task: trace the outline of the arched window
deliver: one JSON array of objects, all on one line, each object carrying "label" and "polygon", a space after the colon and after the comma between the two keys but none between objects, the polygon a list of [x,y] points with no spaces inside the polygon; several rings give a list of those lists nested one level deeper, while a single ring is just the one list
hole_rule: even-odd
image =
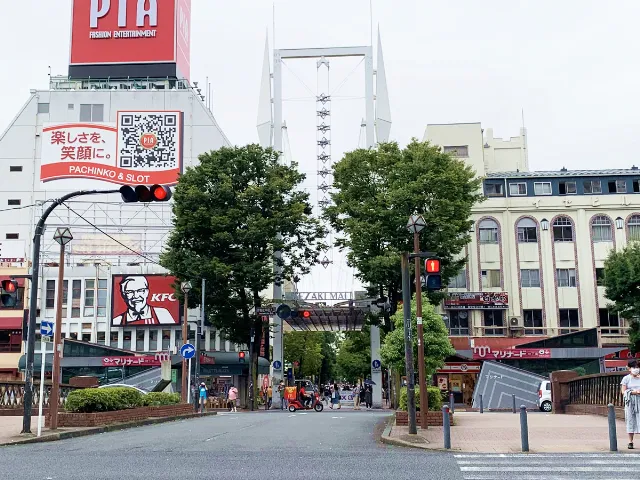
[{"label": "arched window", "polygon": [[562,216],[556,219],[553,224],[553,237],[555,242],[569,242],[573,241],[573,229],[571,220],[567,217]]},{"label": "arched window", "polygon": [[629,241],[640,241],[640,215],[634,215],[629,218],[628,225],[628,231]]},{"label": "arched window", "polygon": [[517,224],[517,239],[519,243],[537,243],[537,230],[536,223],[533,219],[529,218],[522,218]]},{"label": "arched window", "polygon": [[483,219],[479,224],[479,233],[480,243],[489,244],[494,244],[498,243],[498,226],[497,222],[491,219]]},{"label": "arched window", "polygon": [[591,227],[592,238],[593,242],[608,242],[613,240],[612,232],[612,228],[611,221],[607,216],[599,215],[592,218]]}]

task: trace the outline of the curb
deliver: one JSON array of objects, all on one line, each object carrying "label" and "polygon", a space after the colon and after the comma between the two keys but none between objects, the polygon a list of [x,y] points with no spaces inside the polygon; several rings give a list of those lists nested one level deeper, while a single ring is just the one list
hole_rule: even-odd
[{"label": "curb", "polygon": [[188,419],[217,415],[217,412],[206,412],[202,413],[185,414],[172,417],[149,418],[144,420],[138,421],[115,424],[99,427],[89,428],[82,430],[54,433],[38,437],[28,438],[0,444],[0,447],[28,444],[49,442],[98,434],[144,426],[159,424]]}]

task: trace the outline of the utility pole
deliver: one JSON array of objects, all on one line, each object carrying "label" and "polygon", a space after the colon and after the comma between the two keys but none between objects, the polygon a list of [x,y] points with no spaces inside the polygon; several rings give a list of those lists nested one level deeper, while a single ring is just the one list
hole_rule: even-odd
[{"label": "utility pole", "polygon": [[[196,345],[195,364],[195,383],[196,389],[199,389],[200,358],[201,352],[201,334],[203,331],[205,319],[205,290],[206,282],[205,278],[202,278],[201,291],[201,316],[200,320],[196,325],[196,336],[195,341]],[[195,411],[199,412],[199,394],[194,395],[195,403]]]},{"label": "utility pole", "polygon": [[[186,281],[181,283],[181,290],[184,295],[183,320],[182,329],[182,341],[183,345],[188,343],[188,295],[192,287],[190,282]],[[181,394],[181,400],[184,402],[188,402],[188,396],[189,385],[188,378],[190,375],[187,365],[187,360],[183,358],[182,361],[182,371]]]},{"label": "utility pole", "polygon": [[[420,423],[421,429],[427,429],[428,425],[427,419],[428,405],[428,392],[425,375],[424,335],[423,327],[422,310],[421,277],[421,258],[416,255],[414,259],[415,267],[415,286],[416,292],[417,324],[418,363],[419,371],[419,381],[420,403],[421,419]],[[419,236],[419,232],[414,232],[414,253],[420,253]]]},{"label": "utility pole", "polygon": [[404,326],[405,350],[405,355],[407,382],[407,403],[409,430],[409,434],[417,434],[415,397],[414,372],[414,365],[412,344],[411,331],[411,301],[410,282],[409,263],[408,254],[403,253],[401,258],[402,278],[403,304]]},{"label": "utility pole", "polygon": [[249,359],[250,363],[249,368],[249,393],[250,407],[250,411],[254,411],[255,384],[254,386],[254,361],[253,357],[255,334],[255,328],[251,328],[250,333],[250,352]]}]

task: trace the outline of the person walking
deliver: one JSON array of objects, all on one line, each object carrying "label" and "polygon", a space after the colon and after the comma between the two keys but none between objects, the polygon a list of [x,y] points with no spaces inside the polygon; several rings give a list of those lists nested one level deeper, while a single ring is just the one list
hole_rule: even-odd
[{"label": "person walking", "polygon": [[634,449],[634,434],[640,434],[640,364],[636,359],[628,361],[629,374],[624,377],[621,382],[621,392],[624,398],[626,427],[629,439],[628,449]]},{"label": "person walking", "polygon": [[273,396],[273,390],[271,385],[269,385],[267,389],[267,408],[270,409],[271,409]]},{"label": "person walking", "polygon": [[237,412],[237,405],[238,391],[236,387],[232,384],[229,389],[228,396],[229,402],[231,405],[231,412]]},{"label": "person walking", "polygon": [[332,401],[330,408],[333,409],[335,405],[337,410],[341,408],[340,399],[340,391],[339,387],[337,383],[334,383]]},{"label": "person walking", "polygon": [[359,385],[355,385],[353,392],[354,402],[354,410],[360,410],[360,391],[361,389]]},{"label": "person walking", "polygon": [[286,389],[285,384],[283,380],[281,380],[278,386],[278,390],[281,402],[281,409],[283,410],[287,408],[288,408],[287,403],[287,401],[285,397]]},{"label": "person walking", "polygon": [[365,402],[367,410],[372,408],[372,386],[368,384],[365,388]]},{"label": "person walking", "polygon": [[331,401],[331,387],[329,384],[325,384],[323,388],[323,402],[328,405]]}]

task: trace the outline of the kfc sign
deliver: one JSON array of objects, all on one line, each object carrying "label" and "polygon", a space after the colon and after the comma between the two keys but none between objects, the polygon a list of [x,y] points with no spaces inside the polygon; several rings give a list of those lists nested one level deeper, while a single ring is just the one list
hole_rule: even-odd
[{"label": "kfc sign", "polygon": [[175,277],[155,274],[151,275],[133,275],[114,275],[112,283],[112,327],[134,326],[180,325],[180,306],[172,285],[175,281]]},{"label": "kfc sign", "polygon": [[191,8],[191,0],[74,0],[72,18],[71,65],[137,64],[144,63],[177,63],[183,78],[189,79],[189,71],[184,68],[188,66],[190,51],[189,47]]}]

